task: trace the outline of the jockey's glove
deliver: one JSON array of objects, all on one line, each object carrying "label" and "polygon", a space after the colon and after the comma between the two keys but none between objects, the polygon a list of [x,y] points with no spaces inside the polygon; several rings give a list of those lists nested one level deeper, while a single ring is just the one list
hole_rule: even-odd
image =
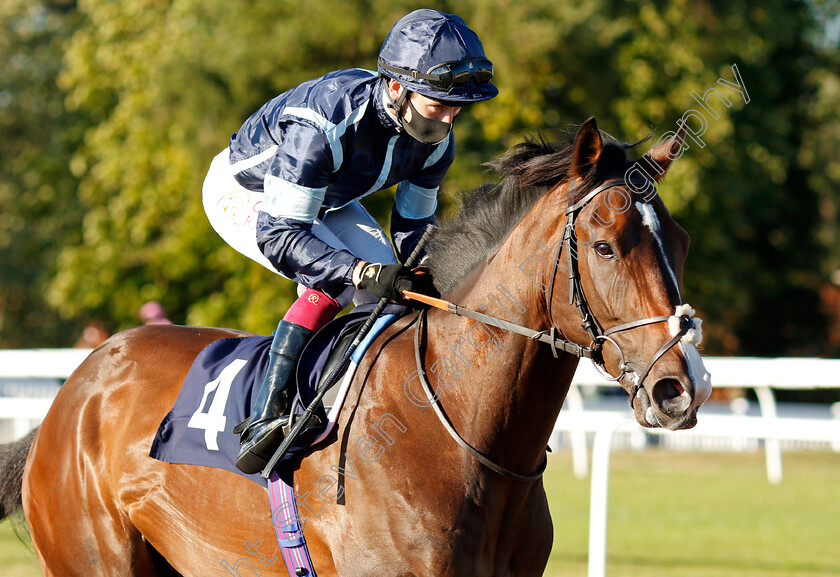
[{"label": "jockey's glove", "polygon": [[367,291],[380,298],[385,297],[403,304],[414,306],[422,305],[416,301],[404,300],[402,296],[402,291],[411,291],[435,297],[441,296],[434,285],[431,273],[424,266],[413,270],[402,264],[364,263],[359,271],[358,280],[354,283],[356,288]]}]

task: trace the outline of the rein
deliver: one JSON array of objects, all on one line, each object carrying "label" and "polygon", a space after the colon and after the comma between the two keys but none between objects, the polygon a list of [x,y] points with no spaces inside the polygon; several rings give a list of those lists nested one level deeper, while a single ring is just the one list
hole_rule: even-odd
[{"label": "rein", "polygon": [[495,463],[487,456],[476,449],[460,436],[444,412],[428,381],[423,364],[423,358],[425,354],[425,349],[423,345],[425,341],[426,321],[427,310],[422,310],[419,316],[419,321],[416,326],[414,334],[415,354],[418,377],[429,400],[433,407],[438,418],[452,438],[468,453],[484,465],[504,477],[519,481],[531,481],[541,478],[547,466],[547,456],[543,455],[543,461],[535,473],[524,475],[515,473]]}]

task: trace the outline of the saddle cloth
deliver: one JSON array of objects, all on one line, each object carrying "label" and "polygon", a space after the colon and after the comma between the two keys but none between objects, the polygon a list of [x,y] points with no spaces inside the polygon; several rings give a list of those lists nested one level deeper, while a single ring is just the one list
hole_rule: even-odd
[{"label": "saddle cloth", "polygon": [[[233,428],[249,416],[254,397],[258,394],[267,366],[269,349],[272,339],[269,335],[220,339],[212,343],[200,352],[188,372],[174,406],[161,422],[150,449],[150,457],[169,463],[206,466],[223,469],[242,475],[263,486],[268,484],[259,474],[247,475],[234,465],[239,449],[239,436],[232,432]],[[324,380],[350,344],[352,335],[370,314],[374,305],[358,307],[349,313],[332,321],[312,338],[302,353],[297,369],[298,392],[292,406],[295,414],[302,413],[317,393],[319,384]],[[278,464],[277,470],[281,472],[303,452],[326,437],[334,425],[356,367],[365,351],[379,334],[405,312],[405,307],[389,305],[354,353],[342,378],[337,379],[316,412],[318,426],[306,430]]]}]

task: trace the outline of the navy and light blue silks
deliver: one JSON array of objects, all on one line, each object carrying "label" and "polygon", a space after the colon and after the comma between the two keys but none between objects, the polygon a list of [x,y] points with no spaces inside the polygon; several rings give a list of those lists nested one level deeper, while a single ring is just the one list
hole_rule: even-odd
[{"label": "navy and light blue silks", "polygon": [[424,75],[429,67],[439,71],[441,66],[481,62],[492,67],[476,34],[457,16],[423,8],[406,15],[395,24],[379,51],[379,73],[361,69],[340,70],[304,83],[272,99],[251,116],[230,139],[229,159],[235,180],[245,189],[266,195],[256,225],[256,239],[261,252],[281,275],[336,298],[351,282],[352,269],[359,259],[347,250],[332,247],[311,233],[312,220],[373,192],[397,186],[391,225],[392,240],[401,262],[412,251],[427,225],[434,222],[438,188],[455,156],[455,142],[451,134],[438,144],[426,144],[406,134],[405,119],[398,120],[388,107],[395,106],[387,91],[387,76],[396,80],[406,89],[451,105],[486,101],[499,93],[492,83],[471,75],[461,83],[431,85]]},{"label": "navy and light blue silks", "polygon": [[320,78],[306,82],[268,102],[246,121],[230,139],[230,159],[236,181],[246,189],[265,192],[265,201],[257,223],[257,242],[269,261],[286,277],[336,297],[351,283],[352,268],[358,259],[348,251],[335,249],[313,235],[310,230],[312,221],[326,211],[341,207],[368,194],[397,185],[391,228],[393,242],[401,261],[410,254],[426,225],[435,221],[438,187],[456,155],[453,136],[436,145],[424,144],[397,130],[397,123],[386,111],[383,99],[387,83],[373,72],[359,69],[350,69],[330,73]]}]

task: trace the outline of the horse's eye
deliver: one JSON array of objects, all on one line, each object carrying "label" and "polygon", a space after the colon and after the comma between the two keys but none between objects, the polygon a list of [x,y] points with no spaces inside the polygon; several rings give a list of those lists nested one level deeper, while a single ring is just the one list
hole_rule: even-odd
[{"label": "horse's eye", "polygon": [[606,242],[602,241],[598,241],[592,246],[598,255],[604,258],[614,258],[615,254],[613,251],[611,246]]}]

